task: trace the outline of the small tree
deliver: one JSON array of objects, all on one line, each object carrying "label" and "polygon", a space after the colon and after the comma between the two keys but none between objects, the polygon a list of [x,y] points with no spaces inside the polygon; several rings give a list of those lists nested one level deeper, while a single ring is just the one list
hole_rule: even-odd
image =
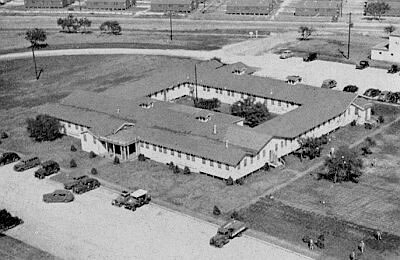
[{"label": "small tree", "polygon": [[46,32],[42,29],[37,28],[33,29],[29,29],[26,33],[25,39],[29,41],[31,44],[30,48],[31,48],[33,56],[33,59],[35,70],[36,79],[38,80],[43,71],[42,67],[38,72],[35,56],[34,50],[37,49],[47,46],[47,44],[43,43],[46,41],[47,37]]},{"label": "small tree", "polygon": [[180,172],[180,167],[179,169],[178,165],[175,165],[173,172],[176,174],[179,174]]},{"label": "small tree", "polygon": [[77,164],[74,159],[71,159],[70,164],[70,168],[76,168],[77,166]]},{"label": "small tree", "polygon": [[325,139],[315,138],[303,138],[298,140],[300,147],[299,151],[297,152],[300,157],[302,158],[307,157],[311,160],[315,158],[320,156],[321,150],[321,145],[323,144],[324,140]]},{"label": "small tree", "polygon": [[185,165],[183,172],[183,174],[187,175],[191,173],[190,169],[186,166]]},{"label": "small tree", "polygon": [[245,118],[244,124],[245,124],[251,127],[254,127],[267,120],[270,115],[266,105],[262,103],[259,102],[255,103],[253,99],[249,98],[243,100],[241,100],[234,103],[231,107],[231,113],[232,115],[240,117]]},{"label": "small tree", "polygon": [[372,152],[369,146],[365,146],[361,147],[362,156],[363,155],[368,155],[372,154]]},{"label": "small tree", "polygon": [[298,30],[299,34],[300,32],[300,38],[301,36],[300,40],[306,40],[311,36],[314,31],[315,33],[315,29],[313,27],[305,26],[300,26]]},{"label": "small tree", "polygon": [[0,137],[1,139],[5,139],[9,137],[10,136],[6,133],[8,132],[2,131]]},{"label": "small tree", "polygon": [[172,170],[173,171],[175,167],[173,162],[171,161],[168,165],[169,170]]},{"label": "small tree", "polygon": [[138,156],[138,160],[141,161],[145,161],[146,159],[146,158],[143,154],[139,154]]},{"label": "small tree", "polygon": [[239,213],[235,210],[234,210],[231,215],[231,218],[237,220],[241,220],[241,217]]},{"label": "small tree", "polygon": [[77,151],[76,147],[73,145],[72,144],[70,150],[73,152]]},{"label": "small tree", "polygon": [[58,18],[57,21],[57,25],[62,27],[62,31],[65,32],[65,27],[67,30],[66,32],[71,33],[75,33],[80,29],[81,25],[80,20],[79,20],[71,14],[70,14],[65,18]]},{"label": "small tree", "polygon": [[212,110],[217,108],[220,107],[221,102],[216,98],[208,99],[203,99],[201,98],[194,101],[194,105],[195,107],[205,109]]},{"label": "small tree", "polygon": [[326,179],[331,180],[335,183],[338,182],[347,181],[358,182],[358,178],[362,175],[362,169],[363,165],[362,161],[356,151],[352,150],[345,146],[341,146],[332,156],[326,159],[324,164],[326,172],[325,177]]},{"label": "small tree", "polygon": [[378,16],[379,21],[380,20],[382,15],[386,13],[390,8],[389,4],[388,4],[384,2],[372,2],[368,3],[364,10],[366,14],[371,15],[375,18],[376,20]]},{"label": "small tree", "polygon": [[86,28],[91,27],[92,21],[91,21],[85,17],[86,18],[83,18],[79,19],[79,23],[80,27],[83,27],[84,28],[83,33],[87,33],[90,32],[86,30],[88,29]]},{"label": "small tree", "polygon": [[384,28],[384,32],[390,35],[391,34],[395,31],[396,31],[396,27],[392,25],[390,25],[385,27]]},{"label": "small tree", "polygon": [[31,118],[27,118],[27,129],[30,137],[34,138],[34,140],[38,142],[47,141],[52,141],[60,137],[61,136],[60,131],[61,126],[58,120],[54,118],[47,115],[39,114],[35,119]]},{"label": "small tree", "polygon": [[110,33],[115,35],[119,35],[120,34],[122,29],[118,22],[116,21],[104,21],[100,26],[100,31],[104,33]]},{"label": "small tree", "polygon": [[379,115],[378,118],[378,122],[381,124],[385,123],[383,122],[385,121],[383,116],[381,115]]},{"label": "small tree", "polygon": [[113,164],[115,165],[120,163],[119,157],[115,156],[114,159]]},{"label": "small tree", "polygon": [[213,215],[216,215],[217,216],[221,214],[221,212],[219,208],[215,205],[214,206],[213,211]]},{"label": "small tree", "polygon": [[367,144],[367,145],[371,147],[371,146],[375,146],[376,145],[376,141],[370,137],[367,137],[365,140]]},{"label": "small tree", "polygon": [[244,183],[244,179],[242,178],[236,180],[236,184],[241,185],[245,184]]},{"label": "small tree", "polygon": [[92,168],[90,173],[93,175],[97,175],[98,173],[97,169],[96,168]]},{"label": "small tree", "polygon": [[234,182],[231,176],[228,176],[230,177],[226,180],[226,184],[229,186],[233,185],[234,183]]},{"label": "small tree", "polygon": [[95,158],[97,155],[92,151],[90,151],[89,156],[89,158]]}]

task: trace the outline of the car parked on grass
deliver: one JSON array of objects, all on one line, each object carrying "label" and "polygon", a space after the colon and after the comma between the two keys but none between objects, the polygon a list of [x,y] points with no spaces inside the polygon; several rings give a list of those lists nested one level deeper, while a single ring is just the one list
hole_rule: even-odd
[{"label": "car parked on grass", "polygon": [[361,70],[365,69],[365,68],[369,67],[369,62],[365,60],[363,60],[358,63],[360,64],[356,64],[356,69]]},{"label": "car parked on grass", "polygon": [[71,202],[74,200],[74,196],[70,191],[66,190],[55,190],[54,192],[45,194],[43,196],[43,201],[47,203],[66,203]]},{"label": "car parked on grass", "polygon": [[33,168],[39,165],[40,165],[40,161],[38,157],[29,157],[31,158],[24,159],[19,162],[18,163],[14,165],[14,170],[19,172],[24,171],[28,169]]},{"label": "car parked on grass", "polygon": [[358,87],[354,85],[347,85],[347,86],[343,88],[344,93],[345,92],[349,92],[354,93],[358,91]]},{"label": "car parked on grass", "polygon": [[43,179],[47,176],[49,176],[59,171],[60,169],[59,164],[56,162],[52,160],[49,160],[44,162],[40,165],[43,166],[36,171],[35,170],[34,177],[41,179]]},{"label": "car parked on grass", "polygon": [[4,152],[0,157],[0,165],[5,165],[20,160],[20,159],[19,155],[13,152]]},{"label": "car parked on grass", "polygon": [[321,88],[326,88],[331,89],[336,87],[337,85],[337,81],[332,79],[327,79],[323,81]]},{"label": "car parked on grass", "polygon": [[311,52],[306,55],[308,56],[303,57],[303,61],[306,62],[310,62],[317,59],[317,53],[313,52]]},{"label": "car parked on grass", "polygon": [[286,59],[294,56],[294,55],[291,50],[283,50],[280,55],[280,57],[279,55],[280,59]]},{"label": "car parked on grass", "polygon": [[397,67],[399,66],[394,64],[388,69],[387,73],[394,74],[400,71],[399,67]]}]

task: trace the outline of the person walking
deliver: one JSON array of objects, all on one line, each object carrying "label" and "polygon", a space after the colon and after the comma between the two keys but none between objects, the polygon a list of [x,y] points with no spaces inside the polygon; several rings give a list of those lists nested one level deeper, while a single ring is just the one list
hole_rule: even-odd
[{"label": "person walking", "polygon": [[355,251],[352,251],[350,255],[350,260],[356,260],[356,256]]},{"label": "person walking", "polygon": [[314,249],[314,243],[312,239],[310,239],[309,242],[309,249],[312,250]]},{"label": "person walking", "polygon": [[381,231],[377,230],[376,232],[376,236],[377,240],[382,240],[382,235]]},{"label": "person walking", "polygon": [[359,250],[362,252],[360,253],[364,253],[365,249],[365,244],[363,240],[362,239],[359,245]]}]

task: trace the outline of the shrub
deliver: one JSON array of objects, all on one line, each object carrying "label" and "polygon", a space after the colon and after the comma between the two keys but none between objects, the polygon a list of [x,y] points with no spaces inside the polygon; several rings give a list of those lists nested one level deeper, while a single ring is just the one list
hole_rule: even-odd
[{"label": "shrub", "polygon": [[70,150],[73,152],[77,151],[76,147],[73,145],[72,144]]},{"label": "shrub", "polygon": [[372,124],[368,123],[365,123],[364,125],[365,129],[369,130],[373,128]]},{"label": "shrub", "polygon": [[98,173],[97,169],[96,168],[92,168],[90,173],[93,175],[97,175]]},{"label": "shrub", "polygon": [[4,131],[3,131],[0,136],[1,139],[5,139],[9,137],[7,133]]},{"label": "shrub", "polygon": [[381,124],[385,123],[383,122],[385,121],[383,116],[381,114],[378,118],[378,122]]},{"label": "shrub", "polygon": [[231,218],[236,220],[240,220],[241,218],[241,217],[237,211],[235,210],[234,210],[231,215]]},{"label": "shrub", "polygon": [[244,179],[242,178],[236,180],[236,184],[241,185],[245,184],[244,183]]},{"label": "shrub", "polygon": [[221,213],[220,209],[216,206],[214,205],[213,211],[213,215],[216,215],[217,216],[221,214]]},{"label": "shrub", "polygon": [[119,26],[119,22],[115,21],[104,21],[100,26],[100,31],[106,33],[114,34],[115,35],[119,35],[122,29],[120,25]]},{"label": "shrub", "polygon": [[354,120],[349,124],[352,126],[356,126],[356,120]]},{"label": "shrub", "polygon": [[226,184],[229,186],[234,184],[234,182],[231,176],[228,176],[230,177],[226,180]]},{"label": "shrub", "polygon": [[143,154],[139,154],[138,156],[138,160],[141,161],[145,161],[146,159],[144,155]]},{"label": "shrub", "polygon": [[173,171],[175,167],[173,162],[171,161],[168,165],[169,170],[172,170]]},{"label": "shrub", "polygon": [[74,159],[71,159],[70,164],[70,168],[76,168],[77,166],[77,165]]},{"label": "shrub", "polygon": [[179,174],[180,172],[180,167],[179,169],[178,165],[175,165],[173,172],[176,174]]},{"label": "shrub", "polygon": [[115,156],[114,159],[113,164],[115,164],[115,165],[120,163],[119,157]]},{"label": "shrub", "polygon": [[183,174],[187,175],[191,173],[189,168],[186,166],[185,165],[183,172]]},{"label": "shrub", "polygon": [[376,145],[376,141],[370,137],[368,137],[364,140],[366,140],[368,146],[375,146]]},{"label": "shrub", "polygon": [[58,120],[50,116],[41,114],[41,115],[36,116],[36,119],[30,118],[27,119],[27,128],[30,137],[34,138],[34,140],[38,142],[47,141],[52,141],[60,137],[61,136],[60,131],[61,126]]},{"label": "shrub", "polygon": [[92,151],[90,151],[89,156],[89,158],[95,158],[97,155]]},{"label": "shrub", "polygon": [[267,163],[265,163],[265,164],[261,169],[265,171],[269,171],[270,169],[270,165]]},{"label": "shrub", "polygon": [[361,148],[362,154],[363,155],[367,155],[372,154],[372,153],[371,149],[367,146],[365,146]]}]

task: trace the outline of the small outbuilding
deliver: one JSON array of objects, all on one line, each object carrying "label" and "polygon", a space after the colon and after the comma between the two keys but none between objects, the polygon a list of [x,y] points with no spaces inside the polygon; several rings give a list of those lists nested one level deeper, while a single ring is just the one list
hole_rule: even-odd
[{"label": "small outbuilding", "polygon": [[111,10],[125,10],[131,7],[135,2],[130,0],[87,0],[86,5],[87,8],[90,9]]},{"label": "small outbuilding", "polygon": [[186,13],[190,13],[198,7],[198,1],[196,0],[151,0],[151,11],[156,12],[171,12]]},{"label": "small outbuilding", "polygon": [[24,6],[27,8],[63,8],[67,6],[71,3],[69,0],[24,0]]},{"label": "small outbuilding", "polygon": [[387,42],[383,42],[375,46],[371,49],[371,59],[373,60],[377,60],[400,63],[400,35],[398,34],[393,34],[389,36],[389,41]]},{"label": "small outbuilding", "polygon": [[341,1],[306,1],[298,3],[295,7],[295,11],[294,15],[297,16],[318,16],[331,17],[340,15],[341,10],[342,6],[341,5]]},{"label": "small outbuilding", "polygon": [[226,14],[248,15],[267,15],[279,4],[274,0],[231,0],[227,3]]}]

